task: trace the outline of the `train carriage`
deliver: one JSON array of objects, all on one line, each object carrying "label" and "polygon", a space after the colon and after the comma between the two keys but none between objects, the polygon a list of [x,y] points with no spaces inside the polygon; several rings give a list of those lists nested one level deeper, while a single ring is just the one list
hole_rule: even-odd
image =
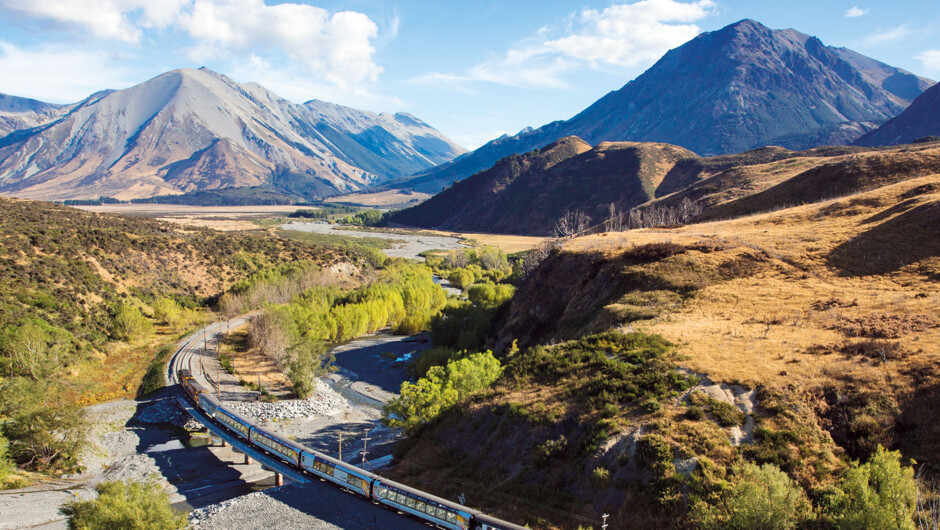
[{"label": "train carriage", "polygon": [[207,392],[200,394],[198,399],[199,407],[207,414],[212,417],[215,417],[216,411],[223,404],[210,392]]},{"label": "train carriage", "polygon": [[240,437],[247,440],[249,437],[249,429],[253,426],[252,422],[243,416],[232,411],[223,405],[220,405],[216,408],[214,417],[235,433]]},{"label": "train carriage", "polygon": [[252,426],[249,431],[249,439],[251,443],[269,452],[277,455],[289,461],[296,466],[300,466],[300,454],[307,448],[290,440],[281,437],[265,429],[256,426]]},{"label": "train carriage", "polygon": [[370,495],[372,481],[378,477],[374,474],[354,466],[320,453],[307,450],[301,454],[301,467],[314,474],[367,497]]},{"label": "train carriage", "polygon": [[471,530],[471,518],[479,512],[462,505],[440,498],[379,476],[373,484],[372,493],[372,498],[380,503],[429,521],[437,525],[454,530]]}]

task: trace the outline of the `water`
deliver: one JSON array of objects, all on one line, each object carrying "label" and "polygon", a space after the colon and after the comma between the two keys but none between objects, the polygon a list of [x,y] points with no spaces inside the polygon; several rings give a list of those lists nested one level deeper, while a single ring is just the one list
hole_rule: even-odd
[{"label": "water", "polygon": [[175,439],[170,440],[164,443],[154,445],[146,449],[144,453],[157,453],[189,448],[194,448],[212,445],[212,441],[209,436],[190,436],[185,438]]}]

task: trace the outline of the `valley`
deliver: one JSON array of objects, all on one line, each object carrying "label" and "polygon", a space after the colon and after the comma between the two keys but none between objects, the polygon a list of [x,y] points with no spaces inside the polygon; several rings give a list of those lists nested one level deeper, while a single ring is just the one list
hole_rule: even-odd
[{"label": "valley", "polygon": [[[64,89],[34,67],[36,78],[64,94],[49,101],[0,93],[0,528],[448,528],[452,530],[582,530],[604,528],[938,530],[940,518],[940,85],[916,72],[938,74],[940,50],[914,48],[935,34],[937,7],[896,5],[833,7],[688,0],[590,2],[563,17],[552,2],[532,12],[515,4],[410,6],[355,3],[338,12],[305,3],[256,1],[94,6],[84,19],[64,0],[60,10],[10,2],[0,8],[42,39],[60,31],[112,50],[106,62],[68,59],[89,72],[123,63],[128,70]],[[21,53],[34,44],[0,32],[0,63],[24,87]],[[446,33],[446,44],[424,40],[431,30]],[[128,56],[152,65],[130,69]]]}]

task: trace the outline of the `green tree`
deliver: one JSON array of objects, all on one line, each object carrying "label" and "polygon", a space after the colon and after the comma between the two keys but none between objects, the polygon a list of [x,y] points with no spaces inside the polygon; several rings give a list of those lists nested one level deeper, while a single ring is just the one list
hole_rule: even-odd
[{"label": "green tree", "polygon": [[116,339],[127,342],[143,337],[152,331],[152,325],[149,319],[145,317],[137,306],[129,304],[121,304],[116,308],[112,321],[112,334]]},{"label": "green tree", "polygon": [[402,383],[399,397],[389,402],[383,409],[383,421],[389,426],[402,428],[409,432],[414,432],[422,425],[432,420],[445,410],[470,395],[491,385],[502,373],[501,363],[493,356],[491,351],[473,354],[466,358],[449,362],[446,367],[436,366],[430,368],[426,377],[420,379],[415,383],[406,382]]},{"label": "green tree", "polygon": [[68,518],[68,528],[72,530],[98,530],[124,529],[145,530],[179,529],[187,527],[187,518],[185,513],[172,508],[167,494],[155,481],[139,482],[128,482],[114,481],[100,483],[94,488],[98,494],[97,499],[88,501],[74,501],[67,504],[61,510]]},{"label": "green tree", "polygon": [[915,526],[913,521],[917,500],[917,484],[913,469],[902,465],[900,452],[886,450],[880,446],[866,464],[853,463],[840,484],[839,490],[831,499],[826,511],[830,521],[835,527],[848,530],[873,528],[884,529],[913,530]]},{"label": "green tree", "polygon": [[812,507],[802,489],[777,467],[772,464],[757,465],[752,463],[746,463],[736,471],[730,486],[717,504],[711,505],[701,502],[693,506],[690,515],[691,520],[699,527],[721,529],[788,529],[797,527],[800,523],[812,517]]},{"label": "green tree", "polygon": [[461,289],[465,289],[474,283],[475,279],[473,272],[465,268],[459,268],[461,269],[456,269],[448,275],[447,280],[453,285]]},{"label": "green tree", "polygon": [[38,471],[53,470],[74,471],[79,469],[79,454],[86,441],[87,431],[84,411],[75,404],[62,401],[60,389],[45,381],[34,382],[24,378],[15,378],[4,385],[0,392],[3,398],[0,402],[0,416],[7,419],[2,425],[2,433],[9,441],[10,456],[21,466]]},{"label": "green tree", "polygon": [[43,322],[28,322],[22,325],[14,327],[6,333],[2,341],[2,348],[6,353],[6,360],[9,364],[6,368],[11,374],[25,376],[35,380],[43,379],[52,375],[64,364],[69,343],[68,333],[63,330],[54,328]]},{"label": "green tree", "polygon": [[292,383],[293,390],[298,398],[304,399],[310,396],[316,388],[316,379],[324,373],[326,364],[324,357],[326,350],[322,343],[308,339],[301,342],[291,349],[287,375]]},{"label": "green tree", "polygon": [[156,320],[174,329],[178,329],[184,318],[184,311],[181,305],[169,298],[159,298],[153,305],[153,313]]}]

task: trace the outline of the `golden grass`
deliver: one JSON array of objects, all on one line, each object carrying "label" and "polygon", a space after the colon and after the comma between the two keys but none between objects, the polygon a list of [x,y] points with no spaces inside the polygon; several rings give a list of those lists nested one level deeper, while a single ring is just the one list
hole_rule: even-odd
[{"label": "golden grass", "polygon": [[403,190],[394,189],[381,192],[369,193],[354,193],[327,198],[322,202],[348,204],[378,208],[400,207],[412,203],[416,204],[429,199],[431,195],[419,192],[407,192]]},{"label": "golden grass", "polygon": [[222,342],[221,353],[229,355],[232,359],[236,377],[248,382],[257,384],[260,380],[261,384],[268,392],[280,396],[290,393],[292,387],[290,381],[271,359],[264,355],[259,348],[248,347],[247,333],[244,329],[240,329],[230,333],[228,338]]},{"label": "golden grass", "polygon": [[[872,192],[740,219],[685,226],[673,229],[648,229],[580,238],[567,243],[568,250],[599,251],[615,255],[634,245],[665,241],[686,244],[709,242],[724,249],[708,253],[690,251],[690,256],[703,261],[721,262],[746,252],[761,252],[771,258],[757,275],[716,283],[699,291],[677,311],[649,321],[633,323],[636,329],[660,334],[679,345],[687,367],[721,381],[749,384],[794,384],[813,388],[839,379],[866,386],[907,391],[913,383],[909,374],[940,362],[940,328],[934,327],[910,333],[893,340],[912,353],[901,360],[884,363],[863,358],[807,353],[811,346],[840,344],[848,338],[832,328],[840,319],[887,315],[940,317],[940,298],[936,282],[940,268],[940,255],[927,253],[926,258],[883,274],[853,275],[832,266],[831,253],[841,245],[867,231],[883,226],[911,209],[895,208],[906,198],[920,204],[940,203],[940,176],[934,175],[891,185]],[[888,254],[904,252],[911,236],[901,228],[896,235],[896,248],[881,249]],[[813,308],[815,302],[839,299],[850,307]],[[926,186],[935,190],[910,199],[910,190]],[[937,239],[921,243],[937,245]]]}]

